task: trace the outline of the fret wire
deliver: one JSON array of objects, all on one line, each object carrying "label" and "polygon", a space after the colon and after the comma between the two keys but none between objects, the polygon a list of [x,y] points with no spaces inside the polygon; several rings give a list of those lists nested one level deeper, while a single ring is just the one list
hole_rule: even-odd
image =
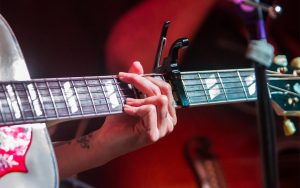
[{"label": "fret wire", "polygon": [[62,93],[63,99],[64,97],[64,102],[66,106],[66,110],[67,110],[69,116],[71,116],[71,113],[68,106],[68,102],[64,92],[63,85],[62,87],[61,81],[57,80],[58,83],[60,87],[60,89]]},{"label": "fret wire", "polygon": [[6,101],[8,105],[11,117],[12,117],[12,121],[15,121],[16,119],[13,114],[12,109],[13,111],[11,104],[12,106],[11,101],[7,93],[6,94],[6,89],[3,83],[2,87],[4,90],[4,94],[6,97]]},{"label": "fret wire", "polygon": [[217,70],[217,74],[219,78],[221,85],[223,89],[226,100],[228,100],[228,99],[225,88],[222,81],[221,77],[218,71]]},{"label": "fret wire", "polygon": [[[123,98],[121,93],[120,90],[119,86],[120,85],[116,84],[116,86],[118,93],[119,94],[122,107],[123,110],[125,98]],[[114,83],[117,83],[116,80],[116,78],[113,78]]]},{"label": "fret wire", "polygon": [[242,85],[242,87],[244,91],[245,97],[248,99],[247,93],[244,85],[240,74],[238,70],[237,72],[238,76],[240,81]]},{"label": "fret wire", "polygon": [[10,84],[12,85],[12,88],[16,98],[17,102],[17,104],[21,113],[21,116],[24,121],[25,119],[24,120],[25,116],[25,115],[23,111],[23,106],[21,105],[21,101],[16,90],[15,84],[14,83]]},{"label": "fret wire", "polygon": [[188,90],[186,89],[184,81],[182,80],[183,85],[185,93],[186,96],[189,102],[190,103],[191,103],[190,98],[187,93],[186,91]]},{"label": "fret wire", "polygon": [[[30,105],[31,111],[33,115],[33,119],[35,119],[34,113],[34,109],[31,102],[32,102],[31,97],[26,88],[26,83],[22,83],[22,85],[26,93],[29,105]],[[24,112],[26,112],[25,110]]]},{"label": "fret wire", "polygon": [[4,109],[2,107],[1,98],[0,100],[0,111],[2,118],[3,122],[6,122],[7,121],[5,115],[2,113],[4,113]]},{"label": "fret wire", "polygon": [[203,81],[200,74],[201,73],[197,73],[198,76],[202,85],[202,87],[204,91],[207,103],[209,103],[208,94],[206,92]]},{"label": "fret wire", "polygon": [[51,89],[50,89],[48,81],[44,82],[46,83],[47,89],[48,89],[51,100],[54,107],[55,112],[57,119],[59,117],[58,110],[57,112],[57,107],[55,103],[53,95]]},{"label": "fret wire", "polygon": [[104,87],[103,87],[101,79],[98,79],[101,85],[101,89],[102,88],[105,99],[108,109],[110,113],[112,112],[110,108],[110,104],[109,106],[108,101],[107,99],[108,99],[105,92]]},{"label": "fret wire", "polygon": [[77,90],[77,88],[76,88],[73,80],[71,80],[71,83],[73,87],[77,100],[81,113],[81,115],[84,115],[82,105],[80,100],[79,97]]},{"label": "fret wire", "polygon": [[91,93],[88,85],[86,79],[84,79],[85,84],[88,91],[89,95],[90,96],[93,107],[95,114],[97,114],[97,111],[95,106],[95,102],[94,101]]},{"label": "fret wire", "polygon": [[[33,82],[33,84],[36,89],[37,95],[42,108],[43,113],[46,120],[48,118],[44,104],[43,105],[44,102],[41,95],[38,87],[36,83],[37,82]],[[45,81],[44,82],[45,84]]]}]

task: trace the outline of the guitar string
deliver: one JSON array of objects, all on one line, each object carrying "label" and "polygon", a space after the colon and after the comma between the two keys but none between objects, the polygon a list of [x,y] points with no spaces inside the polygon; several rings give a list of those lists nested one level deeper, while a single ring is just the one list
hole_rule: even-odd
[{"label": "guitar string", "polygon": [[[241,81],[224,81],[224,80],[221,82],[206,82],[206,84],[211,84],[216,85],[214,84],[219,84],[223,83],[224,85],[231,84],[241,84]],[[207,89],[199,82],[200,83],[190,84],[186,84],[183,82],[184,86],[189,87],[198,86],[196,85],[203,86],[201,87],[206,91],[213,90],[208,88]],[[46,88],[36,88],[40,90],[43,89],[49,90],[49,89],[53,90],[54,89],[61,89],[61,87],[48,87],[50,88],[44,87]],[[239,87],[221,87],[227,90],[237,88],[241,88]],[[87,85],[85,86],[80,86],[83,88],[92,87],[96,85]],[[199,91],[199,89],[196,89],[192,90],[186,90],[189,92],[195,91]],[[119,82],[115,83],[116,84],[112,83],[108,85],[118,85],[121,83]],[[128,88],[124,89],[117,89],[121,91],[129,90],[131,89]],[[195,79],[187,79],[183,78],[183,81],[190,80],[193,80],[198,81]],[[76,86],[78,87],[74,87],[72,88],[80,89],[80,87]],[[98,92],[93,92],[91,93],[98,94],[96,93],[102,94]],[[106,92],[108,91],[104,89],[104,92]],[[82,92],[77,92],[80,94],[82,94]],[[239,77],[235,77],[236,79]],[[123,97],[125,96],[121,96],[119,97]],[[231,78],[233,78],[232,76]],[[98,86],[97,84],[96,86]]]},{"label": "guitar string", "polygon": [[[223,81],[223,83],[240,83],[240,81],[236,82],[227,82]],[[108,84],[110,85],[118,85],[121,83],[119,82],[118,82],[114,84],[112,83]],[[288,92],[290,91],[281,89],[281,91]],[[297,93],[294,93],[290,92],[290,94],[297,95]],[[229,89],[235,88],[233,87],[229,88],[224,88],[228,90]],[[201,94],[200,96],[198,95],[196,96],[191,96],[194,97],[201,97]],[[205,89],[204,87],[204,91],[207,90],[212,90],[210,89]],[[91,85],[87,85],[86,87],[90,86],[91,87],[93,86]],[[124,95],[120,96],[123,97],[127,97]],[[71,108],[67,105],[66,104],[67,108]],[[200,90],[195,90],[193,91],[202,91]],[[230,77],[226,77],[229,78],[233,78],[232,76]],[[202,85],[200,84],[193,84],[196,85]],[[218,84],[222,83],[220,82],[216,83]],[[193,90],[190,90],[192,91],[188,91],[188,92],[192,92]],[[104,85],[108,85],[106,84],[101,84]],[[189,79],[185,79],[183,80],[187,80]],[[192,85],[188,85],[186,86],[190,86]],[[224,76],[221,77],[224,78]],[[84,87],[86,86],[81,86]],[[48,88],[51,89],[53,88]],[[209,95],[204,95],[207,96]],[[236,76],[235,78],[237,78]],[[81,99],[80,101],[82,101]],[[109,102],[108,104],[110,104]],[[64,107],[63,109],[65,109]],[[203,85],[202,86],[203,88]]]},{"label": "guitar string", "polygon": [[[44,106],[49,105],[49,104],[54,107],[53,103],[54,101],[56,105],[59,106],[59,103],[64,104],[66,104],[65,101],[66,100],[58,100],[53,101],[51,100],[47,101],[46,103],[45,99],[43,102]],[[89,99],[85,100],[80,100],[81,104],[82,103],[81,107],[91,107],[91,109],[93,105],[91,106],[90,103],[91,100]],[[62,109],[67,111],[68,107],[69,109],[70,107],[67,102],[67,105],[64,106],[66,107],[62,107],[50,108],[49,107],[45,110],[60,110]],[[101,104],[102,103],[95,105],[97,106],[103,106],[107,107],[107,105],[111,105],[112,104],[110,101],[109,103]],[[132,95],[122,95],[123,99],[123,100],[120,98],[118,99],[122,101],[123,104],[124,98],[128,97],[132,97]],[[208,95],[195,95],[193,96],[188,96],[191,98],[207,96]],[[244,92],[235,92],[235,94],[239,93],[244,95],[243,98],[245,98],[246,97]],[[31,112],[34,110],[26,110],[23,112]],[[198,101],[201,102],[205,102],[209,103],[210,102],[206,100],[204,101]],[[89,111],[93,114],[97,114],[97,112],[95,112]],[[232,94],[234,93],[227,92],[227,94]],[[8,112],[6,113],[11,114],[12,113]],[[79,105],[78,101],[77,99],[77,102]],[[212,102],[212,101],[213,100],[209,101]],[[229,100],[224,100],[227,101]],[[45,116],[47,115],[46,113]],[[102,97],[101,99],[103,99]],[[231,100],[233,100],[232,98]],[[99,102],[98,100],[97,102]],[[5,113],[7,112],[3,112]],[[82,113],[84,113],[83,111]]]},{"label": "guitar string", "polygon": [[[208,89],[204,88],[204,87],[201,83],[197,83],[195,84],[184,84],[184,85],[189,87],[194,86],[198,86],[196,85],[202,86],[203,89],[199,88],[200,89],[194,89],[186,90],[187,92],[200,91],[206,91],[215,90],[212,88],[213,89]],[[221,87],[227,90],[238,88],[241,88],[239,87]],[[225,85],[229,83],[239,83],[240,85],[240,81],[233,82],[229,82],[223,81],[224,86]],[[45,89],[52,89],[62,89],[59,87],[50,87]],[[81,86],[84,88],[88,87],[92,87],[94,85],[89,85],[85,86]],[[102,94],[102,92],[91,92],[94,94]],[[117,89],[123,91],[127,90],[131,90],[128,88],[124,89]],[[221,84],[221,82],[212,82],[215,84]],[[109,84],[112,85],[117,85],[121,82],[119,82],[115,84]],[[128,96],[122,95],[120,97],[126,97]],[[82,94],[82,92],[78,92],[78,94]],[[75,87],[77,89],[81,88],[79,87]],[[107,90],[104,90],[104,92],[107,92]],[[100,96],[100,99],[104,99],[106,98],[101,98]],[[39,90],[43,88],[38,88]],[[84,100],[79,100],[82,101],[84,102]],[[61,101],[59,102],[63,102],[65,101]],[[229,91],[228,94],[230,94]],[[185,80],[187,79],[182,79]],[[205,83],[208,84],[210,83]],[[209,95],[204,95],[207,96]],[[89,98],[88,101],[90,100]],[[74,86],[73,88],[74,90]]]}]

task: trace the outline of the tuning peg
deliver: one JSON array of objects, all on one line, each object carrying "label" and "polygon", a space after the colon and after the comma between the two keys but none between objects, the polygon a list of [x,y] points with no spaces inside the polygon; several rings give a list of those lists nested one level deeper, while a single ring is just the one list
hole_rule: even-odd
[{"label": "tuning peg", "polygon": [[289,136],[293,135],[296,131],[296,129],[294,123],[289,119],[285,117],[284,119],[283,126],[284,131],[285,135],[285,136]]},{"label": "tuning peg", "polygon": [[278,55],[274,57],[273,63],[277,64],[275,65],[286,67],[288,65],[288,61],[286,56],[284,55]]},{"label": "tuning peg", "polygon": [[295,69],[300,69],[300,57],[295,57],[297,58],[292,59],[291,63],[290,61],[290,66],[294,68]]}]

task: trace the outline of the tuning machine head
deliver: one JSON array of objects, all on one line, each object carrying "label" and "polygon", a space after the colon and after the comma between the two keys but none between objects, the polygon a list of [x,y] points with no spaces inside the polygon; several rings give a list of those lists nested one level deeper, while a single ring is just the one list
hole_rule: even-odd
[{"label": "tuning machine head", "polygon": [[289,119],[285,117],[284,116],[283,127],[283,128],[285,136],[289,136],[293,135],[296,131],[295,124]]}]

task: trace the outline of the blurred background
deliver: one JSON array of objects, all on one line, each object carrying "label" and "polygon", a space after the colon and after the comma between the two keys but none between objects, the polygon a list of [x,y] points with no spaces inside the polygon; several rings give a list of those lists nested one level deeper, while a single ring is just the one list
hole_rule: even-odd
[{"label": "blurred background", "polygon": [[[190,47],[181,54],[181,70],[199,70],[253,67],[244,57],[249,37],[243,20],[239,13],[238,6],[228,1],[222,0],[124,0],[102,1],[88,0],[84,1],[70,0],[61,1],[15,0],[0,0],[0,12],[12,27],[23,51],[32,78],[83,76],[115,74],[120,71],[126,71],[133,60],[140,60],[146,71],[151,73],[161,28],[164,21],[170,20],[171,24],[168,33],[168,41],[163,56],[167,55],[168,50],[173,41],[180,37],[188,37],[191,41]],[[164,139],[153,145],[114,160],[104,166],[79,174],[78,179],[94,187],[201,187],[217,185],[221,187],[262,187],[262,181],[257,124],[253,104],[237,104],[233,105],[221,105],[179,110],[178,115],[179,122],[174,132]],[[266,22],[269,42],[274,45],[276,54],[285,54],[289,60],[300,55],[300,3],[296,0],[269,1],[268,3],[279,3],[283,8],[283,14],[275,20],[267,18]],[[277,134],[281,187],[300,187],[300,149],[299,126],[294,136],[284,137],[282,127],[282,119],[277,117]],[[79,128],[81,135],[101,127],[101,119],[84,120],[65,123],[51,131],[53,140],[65,140],[78,136],[78,125],[83,125],[85,129]]]}]

